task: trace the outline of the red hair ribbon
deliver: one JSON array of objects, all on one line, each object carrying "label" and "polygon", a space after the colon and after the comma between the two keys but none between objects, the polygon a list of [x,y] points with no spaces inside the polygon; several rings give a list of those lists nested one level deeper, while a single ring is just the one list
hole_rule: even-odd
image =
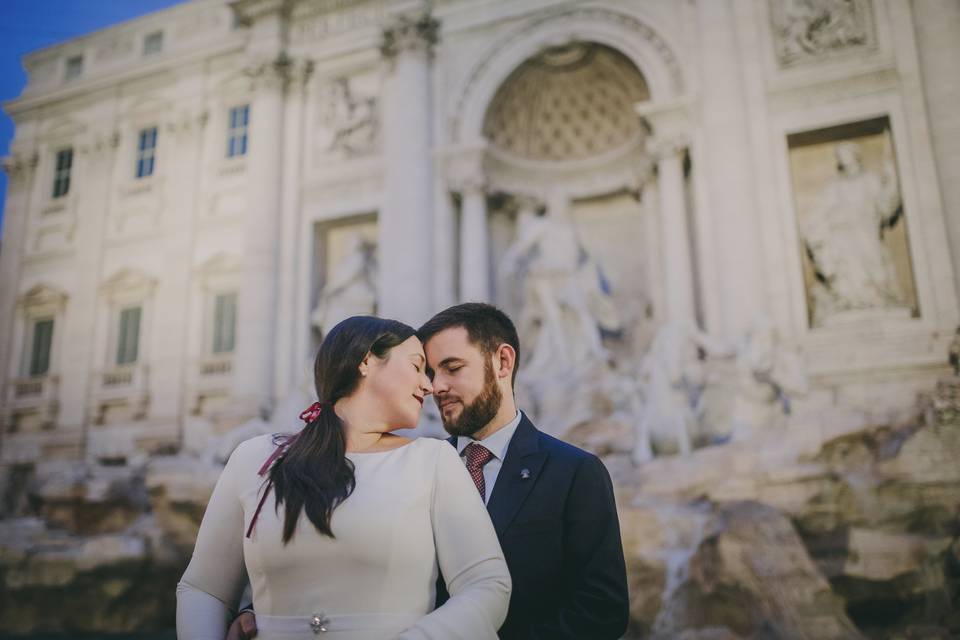
[{"label": "red hair ribbon", "polygon": [[315,421],[321,413],[323,406],[323,404],[319,402],[315,402],[300,414],[300,419],[309,424]]}]

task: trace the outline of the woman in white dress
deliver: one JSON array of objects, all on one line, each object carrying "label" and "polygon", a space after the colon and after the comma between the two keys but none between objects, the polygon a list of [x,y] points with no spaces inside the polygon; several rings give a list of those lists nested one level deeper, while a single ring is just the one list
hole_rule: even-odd
[{"label": "woman in white dress", "polygon": [[[315,360],[316,390],[320,401],[300,416],[308,423],[297,436],[260,436],[242,443],[232,454],[214,490],[200,528],[193,557],[177,589],[177,627],[179,640],[223,640],[241,593],[249,580],[260,640],[287,640],[323,637],[339,640],[493,639],[506,614],[511,584],[504,557],[482,501],[454,448],[442,440],[402,438],[390,432],[416,425],[424,398],[432,392],[423,349],[412,328],[392,320],[357,315],[340,323],[325,337]],[[439,569],[445,578],[452,598],[434,611],[435,587]]]}]

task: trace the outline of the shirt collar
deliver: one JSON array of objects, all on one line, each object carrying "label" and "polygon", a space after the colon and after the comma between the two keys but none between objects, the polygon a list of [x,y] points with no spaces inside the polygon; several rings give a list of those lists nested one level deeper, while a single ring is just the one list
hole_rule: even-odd
[{"label": "shirt collar", "polygon": [[511,440],[522,418],[522,413],[518,410],[516,415],[513,420],[503,427],[487,437],[481,440],[475,440],[469,437],[457,437],[457,450],[460,455],[466,446],[473,442],[477,442],[489,450],[501,463],[504,459]]}]

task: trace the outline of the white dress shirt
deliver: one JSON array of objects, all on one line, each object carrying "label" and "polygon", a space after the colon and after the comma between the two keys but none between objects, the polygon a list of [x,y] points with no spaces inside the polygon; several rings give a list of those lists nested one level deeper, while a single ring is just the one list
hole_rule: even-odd
[{"label": "white dress shirt", "polygon": [[478,440],[468,437],[458,437],[456,445],[462,461],[466,464],[463,454],[464,449],[472,442],[476,442],[489,450],[493,456],[483,467],[483,473],[485,488],[484,503],[488,502],[513,436],[522,418],[522,413],[518,410],[514,419],[506,425],[484,439]]}]

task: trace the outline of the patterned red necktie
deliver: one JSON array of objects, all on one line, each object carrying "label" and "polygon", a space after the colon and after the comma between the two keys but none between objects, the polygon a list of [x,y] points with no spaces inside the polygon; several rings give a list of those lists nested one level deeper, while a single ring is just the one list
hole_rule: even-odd
[{"label": "patterned red necktie", "polygon": [[465,447],[463,451],[466,461],[466,467],[476,486],[480,494],[481,498],[485,499],[485,482],[483,474],[483,466],[492,459],[493,455],[486,447],[474,442]]}]

